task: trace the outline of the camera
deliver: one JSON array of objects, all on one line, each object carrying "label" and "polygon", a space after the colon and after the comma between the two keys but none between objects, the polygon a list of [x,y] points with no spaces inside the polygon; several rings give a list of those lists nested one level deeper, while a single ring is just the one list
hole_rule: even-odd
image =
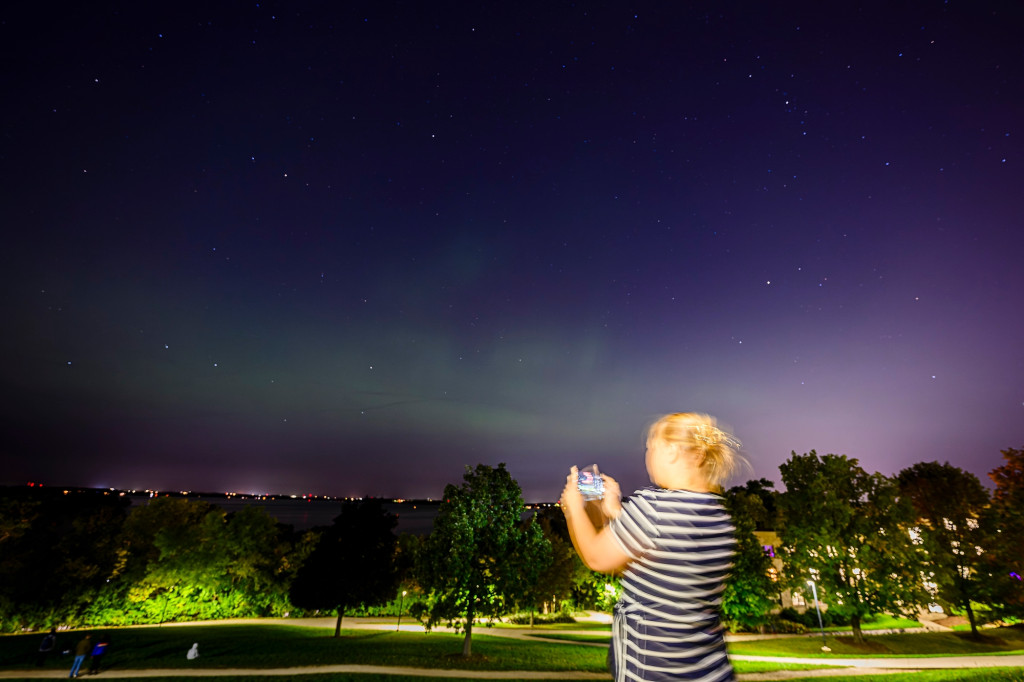
[{"label": "camera", "polygon": [[578,470],[577,481],[577,486],[584,500],[593,500],[603,498],[604,492],[604,484],[596,465],[591,465],[582,469]]}]

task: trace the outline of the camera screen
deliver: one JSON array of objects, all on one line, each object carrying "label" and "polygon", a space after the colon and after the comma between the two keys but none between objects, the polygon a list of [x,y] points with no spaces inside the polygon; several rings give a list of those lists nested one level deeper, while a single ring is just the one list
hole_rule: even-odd
[{"label": "camera screen", "polygon": [[599,498],[603,496],[603,481],[600,476],[591,471],[582,470],[578,472],[577,484],[579,490],[586,499]]}]

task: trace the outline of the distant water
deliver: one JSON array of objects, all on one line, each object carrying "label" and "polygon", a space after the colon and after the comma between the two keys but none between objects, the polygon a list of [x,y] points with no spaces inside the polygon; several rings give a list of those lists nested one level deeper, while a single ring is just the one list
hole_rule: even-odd
[{"label": "distant water", "polygon": [[[253,498],[227,497],[188,497],[192,500],[202,500],[219,507],[229,513],[237,511],[247,506],[262,507],[271,516],[281,523],[291,525],[297,530],[305,530],[318,526],[327,526],[341,513],[342,501],[338,500],[267,499],[263,500]],[[399,534],[409,533],[419,535],[429,534],[438,511],[439,503],[419,503],[407,502],[401,503],[385,502],[382,507],[399,519],[395,532]],[[149,497],[133,496],[133,505],[144,505],[149,501]]]}]

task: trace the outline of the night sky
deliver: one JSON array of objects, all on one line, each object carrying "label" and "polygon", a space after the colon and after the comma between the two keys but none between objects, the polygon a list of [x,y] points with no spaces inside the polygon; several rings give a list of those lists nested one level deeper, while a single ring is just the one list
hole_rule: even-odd
[{"label": "night sky", "polygon": [[435,498],[470,465],[506,462],[529,500],[556,500],[569,465],[597,463],[629,489],[645,485],[642,430],[660,413],[709,411],[734,429],[753,468],[738,478],[772,478],[791,451],[846,454],[887,475],[919,461],[949,461],[982,477],[1003,462],[999,450],[1024,446],[1024,41],[1024,10],[1018,1],[825,2],[373,2],[9,3],[0,11],[2,170],[0,483]]}]

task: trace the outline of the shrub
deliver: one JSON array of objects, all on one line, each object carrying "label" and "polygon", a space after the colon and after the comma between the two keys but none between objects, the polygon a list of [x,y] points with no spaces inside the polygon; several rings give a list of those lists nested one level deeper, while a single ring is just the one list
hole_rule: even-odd
[{"label": "shrub", "polygon": [[770,617],[768,621],[763,627],[763,632],[775,634],[805,634],[809,629],[801,623],[786,619],[781,617],[781,613]]},{"label": "shrub", "polygon": [[[534,625],[564,623],[576,623],[575,618],[569,613],[562,611],[549,614],[544,614],[534,613],[532,621]],[[531,621],[531,614],[521,612],[511,616],[506,619],[510,623],[522,625],[529,625]]]}]

